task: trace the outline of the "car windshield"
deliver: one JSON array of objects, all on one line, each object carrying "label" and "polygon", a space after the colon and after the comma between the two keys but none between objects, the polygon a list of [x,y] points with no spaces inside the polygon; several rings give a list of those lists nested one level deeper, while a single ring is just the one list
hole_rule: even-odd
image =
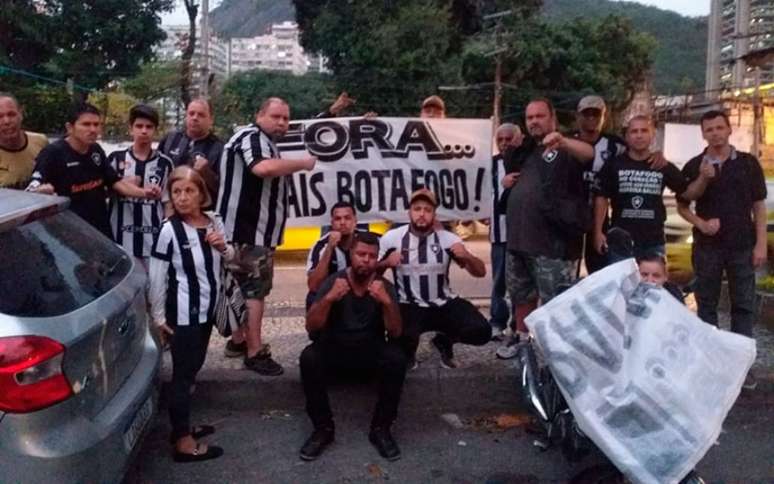
[{"label": "car windshield", "polygon": [[123,250],[70,211],[67,211],[17,227],[9,231],[0,233],[0,313],[20,317],[47,317],[69,313],[91,302],[111,289],[126,276],[131,267],[131,261]]}]

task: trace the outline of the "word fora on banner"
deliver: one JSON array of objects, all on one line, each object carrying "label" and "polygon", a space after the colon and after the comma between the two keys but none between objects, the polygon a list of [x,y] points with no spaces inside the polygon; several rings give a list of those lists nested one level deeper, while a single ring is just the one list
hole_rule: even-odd
[{"label": "word fora on banner", "polygon": [[419,188],[427,187],[437,195],[439,204],[439,218],[452,219],[463,217],[480,218],[488,215],[489,203],[483,200],[484,183],[491,158],[491,123],[487,120],[453,120],[433,121],[403,118],[340,118],[334,119],[301,121],[292,123],[288,132],[277,144],[282,156],[288,158],[312,155],[319,159],[313,172],[301,172],[293,175],[289,196],[290,218],[312,223],[326,215],[332,205],[339,201],[351,202],[363,220],[402,220],[408,207],[410,193]]}]

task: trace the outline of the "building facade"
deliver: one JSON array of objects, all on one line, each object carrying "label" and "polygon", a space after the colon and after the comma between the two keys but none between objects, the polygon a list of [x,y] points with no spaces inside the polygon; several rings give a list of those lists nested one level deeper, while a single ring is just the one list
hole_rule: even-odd
[{"label": "building facade", "polygon": [[774,0],[711,0],[711,7],[709,19],[706,82],[706,90],[711,97],[718,97],[722,91],[754,86],[758,83],[763,84],[774,82],[774,61],[769,60],[759,63],[764,54],[771,52],[774,47]]}]

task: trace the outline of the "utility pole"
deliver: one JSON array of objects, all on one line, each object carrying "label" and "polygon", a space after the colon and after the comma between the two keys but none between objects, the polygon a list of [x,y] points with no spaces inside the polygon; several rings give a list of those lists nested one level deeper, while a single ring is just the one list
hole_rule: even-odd
[{"label": "utility pole", "polygon": [[494,35],[495,37],[495,49],[491,52],[484,54],[486,56],[494,56],[495,60],[495,69],[493,101],[493,113],[492,117],[494,131],[500,123],[501,113],[502,85],[502,54],[508,49],[502,43],[502,19],[512,14],[512,9],[500,12],[483,16],[483,20],[496,20]]},{"label": "utility pole", "polygon": [[209,94],[209,65],[210,61],[209,52],[209,34],[210,30],[209,25],[209,0],[202,0],[201,5],[201,12],[202,16],[201,21],[201,31],[200,35],[202,48],[202,66],[200,95],[205,98],[207,98]]}]

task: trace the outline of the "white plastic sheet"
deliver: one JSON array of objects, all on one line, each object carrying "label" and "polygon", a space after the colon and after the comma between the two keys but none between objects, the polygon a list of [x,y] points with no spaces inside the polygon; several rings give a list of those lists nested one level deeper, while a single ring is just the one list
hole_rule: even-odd
[{"label": "white plastic sheet", "polygon": [[635,483],[661,484],[676,483],[694,467],[718,438],[722,423],[739,394],[746,374],[754,361],[756,352],[754,340],[716,328],[704,322],[663,289],[641,284],[636,262],[629,259],[598,272],[582,281],[530,315],[526,322],[581,428],[620,470]]}]

